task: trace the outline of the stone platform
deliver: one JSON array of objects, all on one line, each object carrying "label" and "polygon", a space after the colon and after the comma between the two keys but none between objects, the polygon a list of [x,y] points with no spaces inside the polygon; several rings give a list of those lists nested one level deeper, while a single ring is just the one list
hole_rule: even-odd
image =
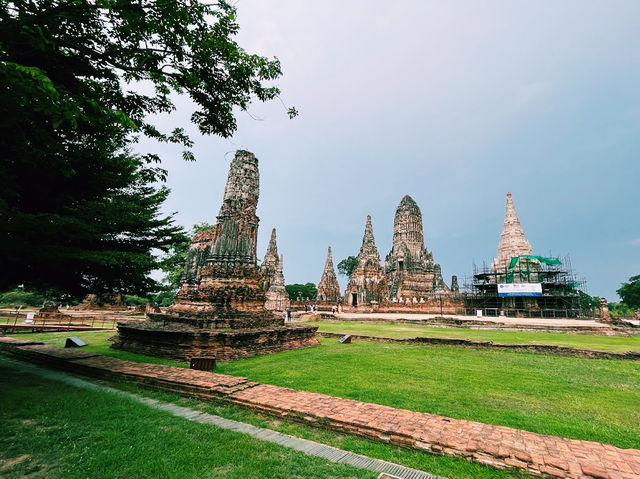
[{"label": "stone platform", "polygon": [[457,456],[498,468],[518,468],[531,474],[577,479],[640,479],[640,450],[620,448],[592,441],[578,440],[540,434],[512,428],[394,408],[386,406],[257,383],[245,378],[155,364],[136,363],[78,350],[67,350],[8,337],[0,337],[0,352],[25,360],[76,373],[99,378],[131,381],[147,386],[205,399],[217,399],[250,408],[254,410],[313,425],[436,454]]},{"label": "stone platform", "polygon": [[185,318],[164,322],[160,318],[164,315],[155,315],[155,320],[142,322],[136,321],[118,322],[118,334],[113,341],[112,348],[142,354],[184,361],[189,361],[192,356],[215,356],[217,361],[223,362],[251,356],[319,345],[315,335],[318,327],[302,325],[283,325],[281,320],[271,321],[267,324],[257,325],[253,328],[243,327],[236,324],[232,327],[215,324],[225,320]]}]

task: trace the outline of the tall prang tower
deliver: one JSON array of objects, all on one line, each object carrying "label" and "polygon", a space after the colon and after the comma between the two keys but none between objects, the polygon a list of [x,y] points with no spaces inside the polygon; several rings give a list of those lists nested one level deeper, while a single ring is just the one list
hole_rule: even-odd
[{"label": "tall prang tower", "polygon": [[255,313],[264,313],[265,293],[259,286],[262,276],[257,264],[257,238],[259,221],[256,211],[259,195],[259,178],[258,161],[252,153],[239,149],[231,163],[223,198],[214,228],[194,237],[188,252],[182,286],[176,297],[174,306],[169,307],[171,314],[182,315],[233,317],[241,316],[248,312]]},{"label": "tall prang tower", "polygon": [[262,275],[262,285],[264,291],[268,291],[275,275],[276,275],[280,256],[279,258],[276,236],[276,229],[273,227],[270,239],[264,258],[260,267]]},{"label": "tall prang tower", "polygon": [[440,265],[433,262],[433,255],[425,247],[421,212],[417,204],[409,195],[405,195],[398,206],[394,217],[393,238],[392,248],[385,260],[385,270],[389,287],[389,297],[401,300],[408,300],[424,298],[433,293],[445,293],[449,291],[442,278]]},{"label": "tall prang tower", "polygon": [[317,298],[321,301],[332,302],[330,303],[338,302],[340,298],[340,290],[335,271],[332,256],[331,248],[329,245],[326,260],[322,276],[317,289]]},{"label": "tall prang tower", "polygon": [[379,303],[388,298],[388,290],[386,278],[380,264],[380,256],[376,246],[372,228],[371,217],[367,216],[361,249],[357,257],[357,264],[355,268],[352,272],[345,293],[345,305],[353,307],[370,305],[374,301]]},{"label": "tall prang tower", "polygon": [[317,326],[285,324],[283,317],[266,309],[264,300],[269,299],[269,306],[277,310],[287,305],[288,297],[285,290],[281,255],[277,261],[272,283],[266,293],[261,284],[262,274],[257,265],[256,250],[259,219],[256,214],[259,191],[258,161],[252,153],[239,149],[231,163],[222,204],[214,228],[195,235],[187,253],[182,286],[175,299],[175,303],[164,313],[149,313],[147,321],[118,321],[118,333],[111,348],[187,361],[196,356],[213,356],[218,361],[227,361],[239,358],[317,345],[315,334]]},{"label": "tall prang tower", "polygon": [[492,263],[491,270],[496,271],[505,270],[513,257],[532,254],[532,248],[525,236],[513,203],[512,195],[509,191],[506,197],[505,218],[496,257]]}]

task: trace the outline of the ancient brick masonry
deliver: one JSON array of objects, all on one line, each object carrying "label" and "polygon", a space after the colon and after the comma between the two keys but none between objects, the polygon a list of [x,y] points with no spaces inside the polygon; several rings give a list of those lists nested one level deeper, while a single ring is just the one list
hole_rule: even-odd
[{"label": "ancient brick masonry", "polygon": [[265,309],[272,311],[283,311],[291,306],[288,295],[285,288],[285,282],[283,272],[283,256],[278,254],[276,238],[276,231],[274,227],[272,231],[270,241],[263,261],[261,267],[263,289],[266,293]]},{"label": "ancient brick masonry", "polygon": [[274,228],[271,233],[271,237],[267,249],[266,253],[260,268],[262,273],[262,282],[264,291],[268,291],[271,285],[272,280],[276,273],[280,256],[279,258],[276,239],[276,229]]},{"label": "ancient brick masonry", "polygon": [[502,270],[506,269],[510,262],[512,257],[523,255],[532,255],[532,250],[531,245],[527,240],[521,227],[513,202],[511,193],[509,192],[506,199],[505,217],[500,241],[498,246],[497,255],[492,264],[492,270]]},{"label": "ancient brick masonry", "polygon": [[265,309],[273,311],[284,311],[290,307],[290,300],[285,287],[285,282],[283,272],[283,257],[281,254],[276,265],[276,270],[270,282],[270,286],[266,294]]},{"label": "ancient brick masonry", "polygon": [[385,271],[389,285],[389,297],[403,301],[424,298],[433,293],[444,293],[449,291],[442,278],[441,269],[439,264],[434,263],[433,256],[424,245],[422,214],[417,204],[409,195],[405,195],[397,208],[394,220],[392,248],[385,260]]},{"label": "ancient brick masonry", "polygon": [[373,301],[379,303],[388,298],[388,289],[386,277],[380,265],[380,256],[376,246],[371,223],[371,217],[367,215],[366,225],[361,248],[357,258],[357,266],[352,272],[346,289],[344,301],[346,305],[354,307],[361,305],[369,304]]},{"label": "ancient brick masonry", "polygon": [[507,427],[451,418],[358,401],[257,383],[244,378],[154,364],[135,363],[79,350],[65,350],[42,344],[0,336],[0,350],[22,359],[89,376],[122,381],[127,380],[160,389],[207,399],[216,398],[273,415],[393,444],[438,454],[462,457],[498,468],[516,467],[531,474],[578,479],[640,479],[640,449],[625,449],[592,441],[576,440],[540,434]]},{"label": "ancient brick masonry", "polygon": [[318,286],[317,298],[319,301],[323,301],[331,303],[335,303],[339,301],[341,296],[340,294],[340,290],[335,271],[332,258],[331,247],[329,247],[325,264],[322,276]]},{"label": "ancient brick masonry", "polygon": [[[214,229],[195,235],[188,252],[182,286],[167,314],[151,313],[147,322],[118,322],[118,335],[112,347],[140,353],[186,360],[195,355],[215,355],[219,361],[318,344],[315,334],[316,326],[284,325],[284,319],[265,309],[266,296],[261,284],[262,274],[257,265],[256,250],[259,219],[256,214],[259,191],[258,161],[252,153],[239,150],[232,161],[221,207]],[[284,286],[280,259],[274,279],[277,289]]]}]

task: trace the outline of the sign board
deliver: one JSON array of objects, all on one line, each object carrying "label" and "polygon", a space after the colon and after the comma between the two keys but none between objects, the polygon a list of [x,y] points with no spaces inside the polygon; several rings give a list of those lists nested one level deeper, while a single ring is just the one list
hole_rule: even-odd
[{"label": "sign board", "polygon": [[87,345],[83,340],[76,336],[74,336],[66,338],[65,344],[65,348],[79,347],[83,347]]},{"label": "sign board", "polygon": [[476,310],[476,317],[480,318],[483,317],[483,310],[479,309],[481,310]]},{"label": "sign board", "polygon": [[521,296],[542,296],[542,287],[541,283],[506,283],[502,284],[498,284],[498,297]]},{"label": "sign board", "polygon": [[340,343],[345,344],[350,344],[351,342],[351,335],[343,335],[339,340]]},{"label": "sign board", "polygon": [[26,313],[26,319],[31,320],[33,320],[35,316],[35,313],[31,312],[27,312],[29,313]]}]

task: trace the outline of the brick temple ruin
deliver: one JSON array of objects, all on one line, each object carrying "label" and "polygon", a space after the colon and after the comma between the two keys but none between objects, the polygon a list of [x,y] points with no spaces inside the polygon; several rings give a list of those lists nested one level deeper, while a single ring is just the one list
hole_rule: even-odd
[{"label": "brick temple ruin", "polygon": [[275,227],[272,231],[271,236],[266,253],[260,268],[262,276],[262,287],[265,292],[266,296],[265,308],[272,311],[284,311],[290,307],[290,300],[285,288],[285,283],[283,271],[283,256],[278,254],[276,235]]},{"label": "brick temple ruin", "polygon": [[485,264],[481,266],[474,265],[473,274],[468,286],[469,293],[464,296],[468,314],[476,314],[480,310],[482,315],[494,316],[543,317],[577,317],[580,313],[580,289],[584,287],[584,281],[579,281],[574,274],[568,256],[562,259],[533,255],[533,250],[525,235],[515,208],[511,193],[507,193],[506,200],[505,217],[496,256],[489,267]]},{"label": "brick temple ruin", "polygon": [[341,298],[340,289],[337,279],[333,263],[331,248],[329,245],[325,265],[320,281],[317,288],[317,298],[319,301],[326,302],[333,304],[338,302]]},{"label": "brick temple ruin", "polygon": [[423,298],[435,292],[443,294],[450,292],[442,278],[440,265],[435,263],[432,254],[425,247],[421,212],[417,204],[409,195],[405,195],[397,207],[394,219],[392,248],[386,257],[384,269],[389,286],[389,297],[400,302],[411,301],[415,298]]},{"label": "brick temple ruin", "polygon": [[516,212],[511,193],[507,193],[504,221],[496,256],[489,266],[473,267],[473,276],[465,280],[465,293],[461,292],[457,276],[452,276],[450,286],[445,285],[441,272],[441,268],[425,245],[421,210],[409,195],[404,196],[397,208],[394,219],[392,247],[386,258],[382,269],[371,226],[371,220],[368,216],[361,250],[343,297],[343,306],[347,309],[357,309],[361,311],[399,312],[408,311],[448,314],[481,314],[489,316],[552,317],[576,317],[580,315],[580,292],[586,283],[576,278],[568,257],[561,259],[534,255],[532,247],[525,235]]},{"label": "brick temple ruin", "polygon": [[394,220],[392,248],[386,257],[383,268],[375,243],[370,215],[367,219],[362,246],[357,258],[357,265],[351,274],[343,299],[343,304],[347,309],[372,310],[391,312],[398,311],[414,311],[455,314],[464,312],[464,305],[460,295],[456,275],[452,279],[452,286],[448,287],[443,280],[440,265],[435,262],[432,254],[425,246],[421,211],[416,203],[409,195],[405,195],[396,209]]},{"label": "brick temple ruin", "polygon": [[[282,260],[279,256],[267,292],[263,284],[263,273],[257,265],[256,249],[259,219],[256,214],[259,191],[258,161],[252,153],[239,149],[231,163],[223,200],[214,228],[194,236],[187,255],[182,286],[172,306],[164,313],[150,313],[147,322],[125,321],[118,323],[118,334],[114,340],[113,348],[149,355],[184,360],[201,355],[214,355],[218,361],[226,361],[243,357],[317,345],[316,326],[284,324],[284,318],[264,308],[269,291],[277,292],[285,286],[282,271]],[[275,249],[275,231],[273,235]]]},{"label": "brick temple ruin", "polygon": [[344,304],[355,308],[360,306],[374,304],[379,304],[388,298],[388,286],[386,277],[380,263],[380,256],[376,246],[372,228],[371,217],[367,216],[364,234],[362,244],[357,258],[357,264],[351,275],[345,291]]}]

